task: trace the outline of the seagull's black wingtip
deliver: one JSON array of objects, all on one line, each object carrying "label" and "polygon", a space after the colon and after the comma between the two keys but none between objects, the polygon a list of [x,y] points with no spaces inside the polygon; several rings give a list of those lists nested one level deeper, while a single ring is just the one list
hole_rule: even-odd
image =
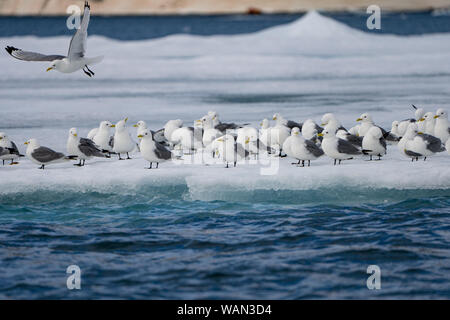
[{"label": "seagull's black wingtip", "polygon": [[417,108],[413,103],[412,106],[416,111],[417,109]]},{"label": "seagull's black wingtip", "polygon": [[18,50],[20,50],[16,48],[11,46],[7,46],[5,49],[11,56],[12,54],[12,52]]}]

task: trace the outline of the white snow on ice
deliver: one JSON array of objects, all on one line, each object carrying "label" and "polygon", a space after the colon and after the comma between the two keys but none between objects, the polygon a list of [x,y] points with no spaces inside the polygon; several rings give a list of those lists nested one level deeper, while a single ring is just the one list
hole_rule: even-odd
[{"label": "white snow on ice", "polygon": [[[125,42],[92,35],[88,40],[88,56],[105,55],[105,60],[92,68],[96,73],[95,79],[88,79],[82,72],[68,75],[45,71],[47,64],[17,61],[5,54],[0,55],[1,78],[0,83],[0,131],[5,131],[19,146],[24,154],[23,142],[32,137],[39,139],[42,145],[64,152],[69,127],[77,127],[82,137],[102,120],[116,121],[128,116],[131,123],[144,119],[152,129],[158,129],[169,119],[180,118],[190,123],[210,110],[217,110],[222,121],[249,122],[257,126],[262,118],[278,112],[287,118],[299,121],[312,118],[319,122],[321,115],[327,112],[337,113],[344,126],[350,128],[361,113],[370,112],[376,122],[388,129],[392,121],[413,116],[411,103],[432,111],[439,107],[450,110],[450,33],[404,37],[388,35],[376,35],[355,30],[312,11],[295,22],[251,34],[228,36],[210,36],[174,35],[159,39]],[[24,191],[65,188],[86,191],[114,192],[116,185],[121,184],[136,192],[143,185],[187,185],[191,199],[206,200],[225,199],[224,190],[307,190],[342,186],[403,189],[450,189],[450,155],[442,153],[425,162],[410,163],[408,159],[402,158],[395,147],[389,149],[387,159],[379,162],[356,160],[334,167],[330,159],[323,157],[309,168],[297,168],[290,165],[291,159],[282,159],[280,169],[276,175],[261,175],[259,164],[241,164],[236,168],[224,169],[222,163],[206,166],[169,163],[161,165],[159,170],[143,170],[147,163],[138,155],[131,161],[103,160],[90,161],[85,168],[72,167],[71,163],[51,166],[43,172],[27,160],[22,160],[20,165],[0,167],[0,179],[9,183],[1,188],[0,195]],[[2,46],[9,45],[45,53],[56,53],[68,43],[68,37],[37,38],[33,37],[0,38]]]}]

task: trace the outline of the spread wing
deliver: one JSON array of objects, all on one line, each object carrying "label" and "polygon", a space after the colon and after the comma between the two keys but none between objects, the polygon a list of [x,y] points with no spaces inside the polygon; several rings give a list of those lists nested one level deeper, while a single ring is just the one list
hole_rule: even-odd
[{"label": "spread wing", "polygon": [[26,51],[10,46],[7,46],[5,49],[11,56],[17,59],[27,61],[48,61],[61,60],[65,58],[65,56],[59,55],[46,55],[34,52]]},{"label": "spread wing", "polygon": [[45,163],[64,158],[64,154],[57,152],[56,152],[49,148],[45,147],[40,147],[36,149],[31,154],[33,158],[42,163]]},{"label": "spread wing", "polygon": [[84,57],[86,49],[87,35],[87,31],[90,18],[90,5],[86,0],[84,8],[84,12],[82,20],[80,27],[76,32],[72,38],[69,46],[68,57],[70,59],[78,59]]}]

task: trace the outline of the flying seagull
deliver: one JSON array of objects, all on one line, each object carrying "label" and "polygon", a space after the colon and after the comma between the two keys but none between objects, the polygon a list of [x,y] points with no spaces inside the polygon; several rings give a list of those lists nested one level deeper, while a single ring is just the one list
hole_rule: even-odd
[{"label": "flying seagull", "polygon": [[8,45],[5,49],[11,56],[17,59],[27,61],[39,61],[43,62],[46,61],[51,62],[51,66],[46,70],[49,71],[55,69],[63,73],[72,73],[82,69],[87,76],[91,77],[95,74],[89,69],[88,65],[100,62],[103,58],[102,56],[91,58],[85,57],[87,36],[87,32],[90,16],[90,5],[86,0],[85,4],[83,18],[80,27],[76,32],[72,38],[69,47],[68,56],[56,55],[48,55],[22,50]]}]

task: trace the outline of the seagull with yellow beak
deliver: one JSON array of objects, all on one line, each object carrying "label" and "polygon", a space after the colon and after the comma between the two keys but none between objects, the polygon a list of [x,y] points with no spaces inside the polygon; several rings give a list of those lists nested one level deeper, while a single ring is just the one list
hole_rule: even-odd
[{"label": "seagull with yellow beak", "polygon": [[125,160],[121,156],[121,154],[127,154],[127,159],[131,159],[129,155],[132,151],[136,149],[136,143],[131,137],[129,133],[126,124],[129,118],[126,118],[116,123],[115,127],[114,142],[113,151],[118,154],[119,160]]},{"label": "seagull with yellow beak", "polygon": [[[227,134],[217,139],[218,142],[224,144],[216,150],[216,156],[220,156],[226,163],[226,168],[229,168],[229,163],[234,163],[234,167],[236,167],[237,161],[244,159],[248,157],[250,153],[241,144],[236,142],[234,136]],[[244,143],[247,144],[251,141],[248,137]]]},{"label": "seagull with yellow beak", "polygon": [[103,158],[107,156],[95,145],[95,143],[91,140],[86,138],[82,138],[78,137],[77,129],[72,127],[69,131],[69,134],[66,146],[68,154],[77,156],[79,160],[79,163],[74,165],[80,167],[85,165],[85,161],[94,157],[99,157]]}]

